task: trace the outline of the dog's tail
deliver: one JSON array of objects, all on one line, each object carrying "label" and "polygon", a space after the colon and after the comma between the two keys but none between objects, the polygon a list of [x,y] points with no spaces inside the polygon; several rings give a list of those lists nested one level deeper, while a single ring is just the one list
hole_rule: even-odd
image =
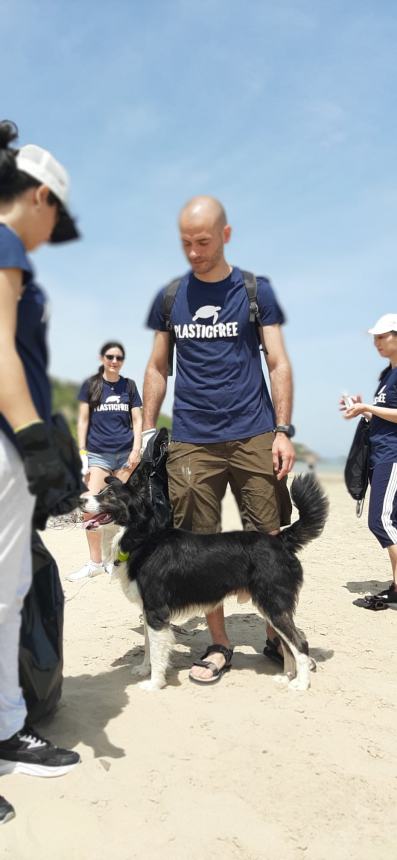
[{"label": "dog's tail", "polygon": [[280,538],[287,550],[294,553],[307,543],[320,535],[324,527],[328,513],[328,500],[315,476],[309,473],[294,478],[291,488],[291,497],[299,512],[299,519],[280,533]]}]

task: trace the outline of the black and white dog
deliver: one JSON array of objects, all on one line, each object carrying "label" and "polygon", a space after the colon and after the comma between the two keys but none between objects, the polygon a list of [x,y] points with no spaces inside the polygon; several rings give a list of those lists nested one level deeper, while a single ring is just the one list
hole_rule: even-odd
[{"label": "black and white dog", "polygon": [[328,502],[314,476],[309,474],[295,478],[291,488],[291,496],[299,512],[299,519],[275,537],[254,531],[239,531],[204,535],[159,525],[151,500],[149,475],[151,466],[143,461],[125,485],[113,477],[107,478],[107,487],[97,495],[81,499],[83,511],[94,514],[87,524],[92,529],[111,522],[121,526],[113,542],[113,556],[116,560],[122,587],[127,597],[142,608],[145,624],[145,654],[143,663],[134,672],[141,677],[151,675],[141,686],[147,690],[157,690],[166,685],[166,675],[173,638],[170,622],[195,614],[213,611],[229,595],[241,592],[248,592],[254,605],[281,638],[284,655],[284,682],[294,689],[305,690],[310,686],[310,665],[305,641],[294,625],[293,616],[303,578],[302,567],[296,555],[297,551],[321,533],[327,517]]}]

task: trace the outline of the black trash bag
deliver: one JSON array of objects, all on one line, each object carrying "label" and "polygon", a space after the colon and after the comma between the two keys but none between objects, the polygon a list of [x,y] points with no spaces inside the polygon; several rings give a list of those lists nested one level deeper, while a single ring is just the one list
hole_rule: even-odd
[{"label": "black trash bag", "polygon": [[22,622],[20,638],[19,661],[20,684],[22,688],[28,711],[28,715],[32,722],[39,720],[53,712],[61,697],[63,677],[63,638],[64,596],[57,565],[54,559],[46,548],[37,532],[33,531],[32,538],[33,577],[31,587],[25,599],[22,611]]},{"label": "black trash bag", "polygon": [[82,464],[77,445],[71,434],[63,414],[57,413],[51,417],[51,439],[62,463],[64,472],[63,483],[61,487],[48,487],[47,491],[37,501],[33,517],[33,528],[44,529],[49,515],[54,517],[68,514],[76,508],[81,494],[87,491],[87,487],[83,481],[81,471]]},{"label": "black trash bag", "polygon": [[356,502],[356,510],[357,516],[361,516],[365,497],[369,481],[369,463],[370,453],[369,430],[369,422],[363,416],[360,420],[356,428],[352,444],[346,462],[344,472],[345,485],[349,493]]},{"label": "black trash bag", "polygon": [[172,525],[172,512],[169,499],[168,486],[168,476],[166,466],[168,451],[169,437],[167,429],[163,427],[156,432],[150,439],[142,456],[142,463],[150,464],[151,468],[149,475],[149,484],[151,497],[156,523],[158,528],[165,528]]}]

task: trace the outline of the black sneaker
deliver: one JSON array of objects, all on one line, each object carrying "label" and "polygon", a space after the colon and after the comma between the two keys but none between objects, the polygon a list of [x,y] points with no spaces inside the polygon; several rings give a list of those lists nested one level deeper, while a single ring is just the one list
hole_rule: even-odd
[{"label": "black sneaker", "polygon": [[81,761],[78,753],[56,747],[49,741],[43,738],[31,727],[26,724],[23,728],[6,741],[0,741],[0,774],[13,773],[20,773],[45,777],[59,776],[65,774]]},{"label": "black sneaker", "polygon": [[10,820],[15,817],[15,811],[11,804],[2,796],[0,796],[0,825],[6,823]]}]

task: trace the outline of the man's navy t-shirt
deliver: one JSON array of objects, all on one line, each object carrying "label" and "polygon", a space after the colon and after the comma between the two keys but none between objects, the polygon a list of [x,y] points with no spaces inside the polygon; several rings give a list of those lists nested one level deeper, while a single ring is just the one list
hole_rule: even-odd
[{"label": "man's navy t-shirt", "polygon": [[[381,463],[397,463],[397,424],[374,415],[373,415],[370,421],[370,466],[372,468]],[[397,409],[397,368],[390,367],[379,384],[374,397],[373,404],[381,407]]]},{"label": "man's navy t-shirt", "polygon": [[[44,421],[49,422],[51,417],[51,388],[47,373],[48,355],[46,341],[47,315],[45,293],[33,281],[34,274],[32,266],[22,242],[18,235],[4,224],[0,224],[0,269],[19,269],[22,273],[24,289],[17,306],[16,348],[22,362],[32,400],[39,415]],[[4,416],[0,415],[0,427],[15,444],[15,435]]]},{"label": "man's navy t-shirt", "polygon": [[[143,404],[134,382],[130,392],[128,379],[121,376],[117,382],[111,383],[104,379],[100,403],[91,413],[86,444],[89,453],[122,452],[131,450],[133,443],[133,433],[131,428],[130,413],[131,408],[139,407]],[[89,380],[84,380],[77,398],[84,403],[89,403]]]},{"label": "man's navy t-shirt", "polygon": [[[249,322],[249,302],[241,271],[235,266],[230,275],[222,281],[209,283],[199,280],[190,272],[182,278],[171,312],[171,322],[174,327],[177,355],[172,434],[173,440],[201,444],[242,439],[273,430],[275,425],[274,411],[263,375],[256,326]],[[262,325],[283,324],[284,316],[270,283],[266,278],[257,277],[257,301]],[[163,308],[165,287],[157,295],[148,314],[147,324],[152,330],[167,331]]]}]

